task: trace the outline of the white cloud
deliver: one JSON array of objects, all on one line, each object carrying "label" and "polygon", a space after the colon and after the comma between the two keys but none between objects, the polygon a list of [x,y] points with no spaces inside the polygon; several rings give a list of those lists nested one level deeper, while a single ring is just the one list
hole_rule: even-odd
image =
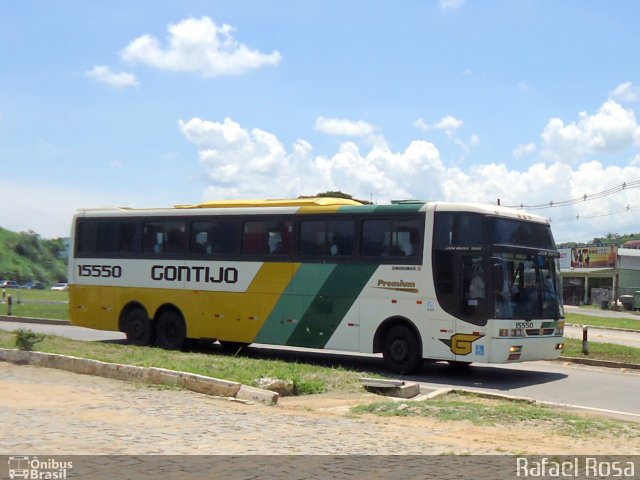
[{"label": "white cloud", "polygon": [[443,130],[448,133],[450,133],[462,127],[464,122],[461,120],[454,117],[450,115],[446,115],[448,116],[443,117],[439,122],[435,124],[435,128]]},{"label": "white cloud", "polygon": [[422,118],[416,120],[413,125],[417,128],[426,131],[433,129],[443,130],[451,139],[457,130],[458,130],[464,125],[463,121],[454,117],[450,115],[447,115],[439,120],[438,122],[433,125],[431,125]]},{"label": "white cloud", "polygon": [[[340,190],[360,198],[371,198],[381,203],[393,199],[412,198],[466,202],[495,203],[499,197],[503,205],[518,205],[522,202],[533,204],[562,200],[600,191],[633,179],[640,179],[640,155],[623,167],[607,166],[594,161],[574,166],[560,161],[538,162],[520,171],[499,162],[466,168],[445,164],[436,145],[428,141],[414,140],[404,149],[392,150],[385,141],[364,147],[353,142],[344,142],[333,155],[317,155],[306,140],[298,140],[289,148],[285,147],[274,134],[256,128],[249,130],[229,118],[216,122],[194,118],[180,123],[182,132],[198,149],[207,184],[203,194],[205,199],[228,198],[262,198],[293,197],[331,190]],[[602,218],[588,218],[596,212],[623,209],[628,204],[640,204],[640,189],[630,189],[622,194],[594,202],[532,212],[553,217],[552,226],[558,241],[589,240],[602,230]],[[630,215],[607,217],[607,227],[612,231],[630,221]],[[523,145],[522,151],[534,151],[532,145]]]},{"label": "white cloud", "polygon": [[618,100],[624,102],[635,102],[640,100],[640,87],[634,85],[630,82],[626,82],[617,86],[610,94],[610,98]]},{"label": "white cloud", "polygon": [[124,72],[117,73],[112,71],[108,66],[95,66],[94,68],[86,72],[85,75],[96,80],[97,82],[106,84],[114,88],[134,87],[140,85],[135,75]]},{"label": "white cloud", "polygon": [[188,121],[180,121],[179,126],[184,136],[199,148],[199,160],[204,170],[210,196],[219,198],[262,197],[290,196],[296,189],[297,176],[303,174],[303,165],[292,165],[298,158],[307,156],[311,146],[307,143],[302,141],[294,145],[292,153],[287,153],[284,147],[275,135],[260,129],[246,130],[228,117],[222,123],[203,120],[199,118],[193,118]]},{"label": "white cloud", "polygon": [[640,145],[640,127],[637,122],[633,110],[625,109],[619,104],[613,100],[607,100],[594,115],[589,115],[585,112],[580,112],[578,122],[565,123],[561,118],[552,118],[545,127],[541,135],[543,146],[543,154],[548,158],[555,160],[572,163],[581,160],[587,155],[595,153],[613,153],[620,152],[634,144]]},{"label": "white cloud", "polygon": [[441,8],[446,9],[456,9],[460,8],[465,5],[465,0],[441,0],[439,1]]},{"label": "white cloud", "polygon": [[529,143],[527,144],[522,144],[517,146],[512,152],[512,153],[515,158],[519,158],[530,155],[537,150],[537,146],[533,143]]},{"label": "white cloud", "polygon": [[131,42],[122,52],[122,58],[129,62],[146,65],[155,68],[166,70],[198,73],[206,77],[241,74],[247,71],[269,65],[278,65],[282,58],[278,51],[267,54],[251,49],[235,40],[233,36],[234,28],[226,24],[219,26],[210,18],[206,16],[199,19],[189,18],[178,23],[169,25],[167,45],[164,49],[158,39],[148,34],[139,37]]},{"label": "white cloud", "polygon": [[415,127],[421,130],[426,131],[430,130],[432,127],[422,118],[418,118],[420,119],[415,120],[413,124]]},{"label": "white cloud", "polygon": [[362,137],[370,137],[375,133],[376,129],[374,126],[367,122],[363,121],[352,121],[344,119],[318,117],[316,121],[315,128],[316,130],[329,135],[339,136]]}]

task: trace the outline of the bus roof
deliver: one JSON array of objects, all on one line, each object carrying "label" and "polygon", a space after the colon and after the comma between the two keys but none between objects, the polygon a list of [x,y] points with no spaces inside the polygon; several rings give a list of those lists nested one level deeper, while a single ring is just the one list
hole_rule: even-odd
[{"label": "bus roof", "polygon": [[517,209],[495,205],[472,203],[436,202],[425,202],[414,200],[399,201],[395,200],[390,204],[366,204],[352,199],[332,197],[311,197],[309,198],[279,199],[268,199],[222,200],[208,201],[198,204],[177,205],[172,208],[87,208],[81,209],[77,212],[77,216],[99,216],[122,215],[139,216],[150,215],[154,216],[169,215],[179,212],[191,211],[196,215],[207,215],[212,210],[216,210],[218,214],[225,215],[297,214],[346,213],[381,214],[422,212],[431,211],[470,212],[549,224],[549,219]]},{"label": "bus roof", "polygon": [[229,200],[209,201],[198,204],[190,205],[176,205],[175,208],[184,208],[188,209],[197,208],[231,208],[254,207],[262,207],[319,206],[337,206],[348,205],[352,206],[363,205],[363,203],[352,199],[331,197],[312,197],[310,198],[280,199],[254,200]]}]

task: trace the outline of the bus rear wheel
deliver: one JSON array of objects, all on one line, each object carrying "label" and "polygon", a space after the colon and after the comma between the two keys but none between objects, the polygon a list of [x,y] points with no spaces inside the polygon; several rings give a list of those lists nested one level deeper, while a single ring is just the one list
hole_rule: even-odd
[{"label": "bus rear wheel", "polygon": [[383,351],[383,358],[388,368],[394,372],[402,375],[414,372],[420,364],[421,360],[420,348],[418,339],[413,331],[409,328],[403,325],[397,325],[389,329],[385,336]]},{"label": "bus rear wheel", "polygon": [[152,343],[153,331],[153,326],[145,311],[141,308],[134,308],[125,315],[125,326],[124,331],[130,344],[140,346],[147,346]]},{"label": "bus rear wheel", "polygon": [[158,318],[156,329],[156,343],[159,347],[170,350],[176,350],[182,348],[185,343],[186,337],[186,329],[184,321],[180,315],[173,311],[165,311]]}]

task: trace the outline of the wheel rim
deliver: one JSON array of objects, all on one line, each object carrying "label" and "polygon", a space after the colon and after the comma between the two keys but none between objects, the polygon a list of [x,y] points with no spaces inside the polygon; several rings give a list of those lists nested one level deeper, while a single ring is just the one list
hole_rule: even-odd
[{"label": "wheel rim", "polygon": [[128,317],[127,327],[125,332],[130,343],[137,345],[147,345],[151,342],[152,328],[150,321],[143,312],[136,311],[132,311]]},{"label": "wheel rim", "polygon": [[176,349],[181,348],[185,340],[185,333],[181,319],[174,314],[170,313],[165,313],[160,318],[158,322],[157,333],[157,342],[159,346],[169,349]]},{"label": "wheel rim", "polygon": [[390,347],[390,353],[393,360],[400,363],[406,362],[407,358],[409,357],[410,349],[409,345],[406,339],[402,338],[398,338],[393,341]]},{"label": "wheel rim", "polygon": [[145,332],[145,328],[144,323],[141,319],[135,319],[131,322],[130,329],[130,330],[132,338],[139,339],[143,336]]}]

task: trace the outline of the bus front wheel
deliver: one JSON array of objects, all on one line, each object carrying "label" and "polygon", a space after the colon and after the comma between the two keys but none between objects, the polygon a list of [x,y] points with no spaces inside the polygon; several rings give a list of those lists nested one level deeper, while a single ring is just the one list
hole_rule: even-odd
[{"label": "bus front wheel", "polygon": [[182,348],[186,339],[186,330],[184,322],[181,316],[177,313],[173,311],[165,311],[158,318],[156,330],[156,343],[159,347],[170,350],[176,350]]},{"label": "bus front wheel", "polygon": [[403,325],[397,325],[389,329],[385,336],[383,351],[383,358],[388,368],[394,372],[402,375],[411,373],[417,369],[421,361],[419,341],[414,332],[409,328]]},{"label": "bus front wheel", "polygon": [[125,325],[124,332],[126,335],[128,342],[133,345],[142,346],[150,345],[152,342],[153,331],[152,324],[145,311],[141,308],[134,308],[127,313],[125,317]]}]

